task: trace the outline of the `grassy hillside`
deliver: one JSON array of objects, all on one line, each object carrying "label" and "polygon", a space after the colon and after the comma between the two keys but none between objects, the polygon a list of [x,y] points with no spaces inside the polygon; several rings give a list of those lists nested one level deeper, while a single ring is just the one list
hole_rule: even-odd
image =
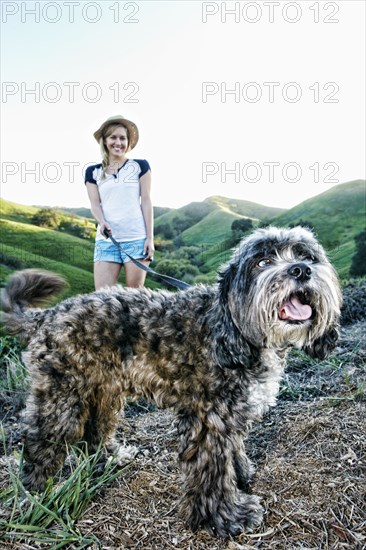
[{"label": "grassy hillside", "polygon": [[159,228],[164,224],[168,224],[172,225],[175,219],[188,222],[191,225],[198,222],[214,209],[214,206],[204,202],[192,202],[180,208],[176,209],[172,209],[165,213],[164,213],[157,218],[155,224],[156,231],[159,232]]},{"label": "grassy hillside", "polygon": [[[313,226],[320,241],[325,247],[341,278],[347,278],[355,248],[354,237],[365,227],[365,181],[359,180],[339,185],[288,210],[266,207],[255,203],[218,196],[209,197],[202,202],[193,202],[178,209],[155,209],[157,241],[160,245],[153,268],[159,272],[159,263],[165,262],[163,273],[181,278],[189,277],[189,281],[212,281],[219,266],[229,259],[234,242],[231,227],[233,220],[248,218],[253,221],[253,226],[270,223],[274,225],[285,226],[306,222]],[[66,276],[70,285],[69,294],[92,290],[92,271],[93,241],[79,238],[61,231],[42,228],[31,224],[32,218],[37,211],[36,207],[28,207],[1,200],[2,261],[0,275],[2,279],[15,268],[35,266],[53,269]],[[146,285],[155,288],[160,285],[149,276]],[[183,263],[188,266],[193,265],[197,275],[192,270],[181,273]],[[178,236],[181,243],[180,248],[172,241]],[[180,276],[173,270],[180,270]]]},{"label": "grassy hillside", "polygon": [[213,196],[206,199],[202,202],[193,202],[178,209],[174,209],[162,215],[156,219],[155,226],[157,235],[161,234],[168,238],[173,238],[179,235],[183,243],[188,245],[193,244],[216,243],[221,240],[226,238],[230,234],[232,222],[237,219],[244,218],[252,219],[255,225],[260,222],[267,221],[283,212],[283,209],[273,208],[257,204],[252,202],[218,196]]},{"label": "grassy hillside", "polygon": [[181,237],[184,244],[211,244],[219,242],[226,239],[230,235],[232,222],[240,218],[248,218],[253,220],[253,225],[269,220],[275,215],[283,212],[283,209],[270,208],[247,201],[236,200],[218,196],[213,196],[204,201],[207,205],[211,205],[213,208],[208,214],[197,223],[183,232]]},{"label": "grassy hillside", "polygon": [[1,218],[11,220],[17,221],[25,223],[30,223],[33,216],[37,213],[38,209],[37,207],[29,206],[25,206],[2,199],[0,199],[0,214]]},{"label": "grassy hillside", "polygon": [[[273,217],[269,222],[273,225],[288,227],[291,223],[295,225],[301,222],[307,221],[313,226],[320,241],[327,251],[331,261],[335,266],[341,278],[347,279],[352,258],[355,252],[355,245],[354,236],[360,232],[365,226],[366,218],[366,207],[365,203],[366,189],[364,180],[358,180],[338,185],[319,195],[305,201],[293,208]],[[204,252],[205,262],[202,268],[207,274],[207,278],[213,278],[219,266],[230,258],[232,247],[231,240],[227,236]],[[210,243],[209,238],[204,240],[200,237],[198,227],[207,236],[214,227],[208,223],[211,217],[207,215],[207,220],[202,220],[202,222],[184,232],[182,236],[203,243]],[[222,221],[219,216],[216,221],[220,224]],[[220,228],[216,228],[217,233]]]},{"label": "grassy hillside", "polygon": [[[231,231],[231,225],[239,216],[228,210],[219,209],[211,212],[200,221],[185,231],[181,234],[182,242],[187,245],[192,244],[214,244],[227,238]],[[260,220],[254,220],[257,222]]]},{"label": "grassy hillside", "polygon": [[29,268],[39,268],[55,272],[63,276],[67,282],[67,287],[60,296],[63,298],[77,294],[90,292],[94,290],[93,273],[74,266],[62,261],[57,261],[42,255],[33,253],[28,251],[23,248],[19,248],[2,244],[0,248],[0,279],[5,280],[14,270]]},{"label": "grassy hillside", "polygon": [[[0,222],[1,242],[0,247],[0,281],[3,282],[15,270],[34,267],[55,271],[65,277],[68,283],[68,288],[62,296],[67,296],[94,290],[93,275],[93,259],[94,241],[76,237],[60,231],[39,227],[30,223],[33,216],[39,208],[25,206],[1,200],[1,212],[2,218]],[[158,285],[151,277],[147,283],[150,288],[156,288]],[[120,278],[121,283],[124,284],[124,273],[122,272]]]},{"label": "grassy hillside", "polygon": [[260,204],[249,201],[236,199],[232,199],[220,196],[213,196],[208,198],[204,201],[217,207],[218,208],[231,212],[240,216],[250,218],[254,220],[268,221],[274,217],[277,216],[286,211],[285,209],[265,206]]},{"label": "grassy hillside", "polygon": [[[78,293],[89,292],[94,289],[93,278],[93,241],[76,237],[66,232],[37,226],[32,223],[34,215],[39,212],[41,207],[25,206],[1,199],[0,204],[1,219],[0,224],[1,237],[0,256],[0,277],[3,282],[13,270],[34,267],[55,271],[67,279],[68,287],[63,295],[72,295]],[[63,213],[57,210],[62,220],[66,220],[72,225],[76,220],[83,225],[87,224],[95,225],[89,221],[71,214]]]},{"label": "grassy hillside", "polygon": [[[26,206],[2,199],[0,199],[0,212],[1,218],[6,219],[28,223],[31,223],[32,218],[39,210],[44,208],[48,209],[51,207],[45,206]],[[89,223],[91,219],[94,221],[90,209],[86,208],[68,208],[56,207],[51,209],[72,220],[76,218],[86,219]]]},{"label": "grassy hillside", "polygon": [[14,269],[37,267],[50,270],[54,270],[66,277],[69,285],[67,295],[83,292],[89,292],[93,290],[92,260],[93,256],[93,242],[82,239],[52,230],[38,227],[30,224],[9,220],[0,220],[1,240],[1,264],[6,267],[2,270],[3,277]]},{"label": "grassy hillside", "polygon": [[295,207],[276,217],[272,221],[273,225],[286,226],[290,224],[297,224],[301,220],[310,222],[323,245],[327,250],[341,277],[347,277],[352,257],[355,251],[354,236],[359,233],[365,228],[366,220],[366,193],[365,180],[356,180],[351,182],[338,185],[323,193],[305,201]]},{"label": "grassy hillside", "polygon": [[93,215],[92,214],[90,208],[82,207],[78,208],[64,207],[58,207],[59,210],[67,214],[75,215],[79,217],[90,219],[94,221]]},{"label": "grassy hillside", "polygon": [[0,220],[0,228],[3,244],[19,249],[57,261],[66,263],[87,271],[91,271],[91,264],[93,256],[93,242],[75,237],[49,229],[43,228],[28,224],[6,220]]}]

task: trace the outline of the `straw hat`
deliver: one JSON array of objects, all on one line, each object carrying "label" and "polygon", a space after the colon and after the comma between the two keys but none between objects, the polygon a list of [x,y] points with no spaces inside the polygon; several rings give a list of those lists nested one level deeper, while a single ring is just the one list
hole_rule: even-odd
[{"label": "straw hat", "polygon": [[131,121],[127,119],[120,115],[116,115],[109,118],[103,123],[97,131],[93,134],[98,143],[103,134],[105,129],[111,124],[117,123],[127,127],[129,136],[129,150],[133,149],[136,145],[139,138],[139,134],[137,126]]}]

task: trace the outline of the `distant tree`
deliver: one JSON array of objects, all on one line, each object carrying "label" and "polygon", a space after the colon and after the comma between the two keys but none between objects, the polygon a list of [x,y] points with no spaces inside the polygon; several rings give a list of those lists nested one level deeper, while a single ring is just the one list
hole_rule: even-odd
[{"label": "distant tree", "polygon": [[245,218],[239,218],[241,219],[234,220],[231,226],[232,233],[231,234],[229,248],[233,247],[237,245],[242,238],[245,233],[253,228],[252,220]]},{"label": "distant tree", "polygon": [[173,243],[175,248],[179,248],[183,246],[183,239],[179,234],[178,236],[174,238]]},{"label": "distant tree", "polygon": [[242,218],[234,220],[231,226],[231,230],[234,232],[238,232],[243,233],[253,228],[252,220],[245,218]]},{"label": "distant tree", "polygon": [[353,257],[352,256],[352,261],[350,271],[350,276],[361,276],[366,275],[366,228],[354,237],[356,245],[356,251]]},{"label": "distant tree", "polygon": [[54,229],[58,226],[60,221],[60,217],[57,211],[51,208],[41,208],[33,215],[32,219],[32,223],[40,227],[44,227]]},{"label": "distant tree", "polygon": [[186,262],[185,262],[183,267],[184,271],[184,274],[183,276],[186,280],[190,274],[192,276],[194,277],[199,275],[200,273],[199,269],[197,267]]},{"label": "distant tree", "polygon": [[95,229],[94,224],[92,224],[86,220],[78,220],[76,217],[72,216],[67,218],[63,218],[59,223],[59,230],[80,238],[86,239],[95,238]]},{"label": "distant tree", "polygon": [[162,259],[157,264],[155,268],[155,269],[159,271],[160,273],[179,278],[182,274],[182,265],[178,260]]},{"label": "distant tree", "polygon": [[81,238],[88,239],[94,239],[95,237],[96,231],[95,227],[85,225]]},{"label": "distant tree", "polygon": [[167,239],[171,239],[174,238],[174,232],[170,224],[166,223],[158,226],[156,230],[156,233],[161,234]]},{"label": "distant tree", "polygon": [[192,223],[190,219],[186,217],[179,217],[177,216],[173,218],[172,223],[176,236],[178,233],[178,235],[184,231],[192,225]]},{"label": "distant tree", "polygon": [[200,272],[198,268],[185,259],[183,260],[179,260],[167,258],[167,259],[160,259],[156,266],[156,270],[161,273],[186,281],[188,283],[192,283],[195,277],[199,276]]}]

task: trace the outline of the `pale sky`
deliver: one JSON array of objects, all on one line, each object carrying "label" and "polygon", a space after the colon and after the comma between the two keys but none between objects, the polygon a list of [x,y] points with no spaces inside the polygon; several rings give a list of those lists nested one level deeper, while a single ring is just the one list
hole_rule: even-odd
[{"label": "pale sky", "polygon": [[2,198],[24,204],[79,207],[89,205],[83,181],[84,166],[101,161],[99,149],[92,134],[107,117],[120,114],[134,121],[139,128],[141,139],[129,158],[147,158],[152,168],[154,205],[176,207],[214,195],[248,200],[268,205],[288,208],[339,183],[365,177],[365,4],[363,0],[307,1],[202,2],[198,1],[87,2],[81,1],[1,2],[2,37],[1,42],[2,69],[1,136]]}]

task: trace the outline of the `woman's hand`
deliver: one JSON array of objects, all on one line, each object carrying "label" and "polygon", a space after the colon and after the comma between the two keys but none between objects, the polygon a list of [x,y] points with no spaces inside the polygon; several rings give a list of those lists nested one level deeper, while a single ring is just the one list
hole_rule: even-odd
[{"label": "woman's hand", "polygon": [[112,234],[112,231],[110,225],[106,222],[104,222],[100,224],[100,228],[99,230],[101,234],[102,234],[104,238],[107,238],[104,232],[106,231],[111,234]]},{"label": "woman's hand", "polygon": [[155,249],[153,239],[147,238],[145,241],[144,250],[145,260],[153,260],[154,253]]}]

